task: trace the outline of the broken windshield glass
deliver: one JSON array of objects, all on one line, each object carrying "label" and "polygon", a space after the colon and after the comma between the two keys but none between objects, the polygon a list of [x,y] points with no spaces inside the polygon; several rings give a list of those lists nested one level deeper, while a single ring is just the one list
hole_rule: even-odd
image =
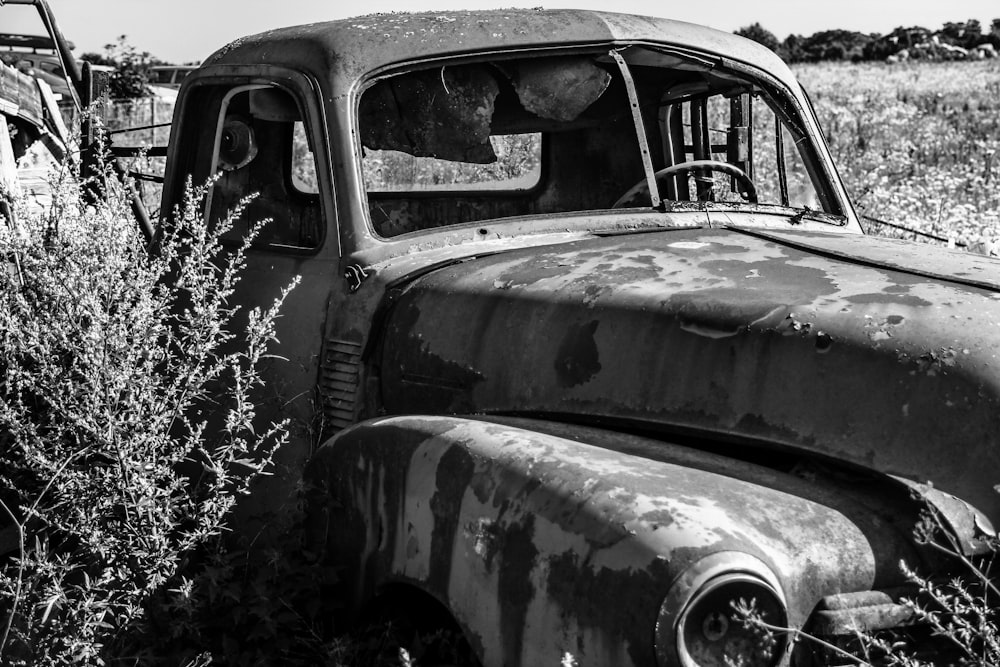
[{"label": "broken windshield glass", "polygon": [[655,206],[648,191],[652,179],[667,209],[670,202],[711,202],[733,206],[763,204],[842,213],[816,162],[814,143],[780,94],[761,81],[723,69],[716,61],[634,46],[619,51],[624,70],[609,51],[591,50],[570,55],[501,57],[414,69],[375,80],[362,94],[358,112],[363,172],[373,230],[385,237],[444,226],[517,216]]}]

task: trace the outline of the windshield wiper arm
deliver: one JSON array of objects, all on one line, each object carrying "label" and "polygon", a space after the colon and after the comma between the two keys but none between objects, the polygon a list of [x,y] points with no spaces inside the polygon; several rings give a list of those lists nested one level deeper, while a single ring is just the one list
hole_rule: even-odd
[{"label": "windshield wiper arm", "polygon": [[806,219],[831,224],[837,224],[843,226],[847,221],[846,216],[819,211],[812,210],[805,207],[789,218],[788,222],[792,225],[800,224]]}]

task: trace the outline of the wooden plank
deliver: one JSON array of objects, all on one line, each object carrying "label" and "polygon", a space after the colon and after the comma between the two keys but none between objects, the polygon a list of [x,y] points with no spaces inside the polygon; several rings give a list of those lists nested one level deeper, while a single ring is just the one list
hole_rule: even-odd
[{"label": "wooden plank", "polygon": [[49,145],[56,137],[43,130],[40,140],[31,144],[18,162],[15,158],[6,116],[0,113],[0,191],[25,196],[24,202],[29,212],[43,212],[51,206],[51,190],[49,182],[49,174],[58,167],[58,159],[51,151]]},{"label": "wooden plank", "polygon": [[43,127],[42,103],[34,78],[15,69],[5,64],[0,63],[0,112],[8,116],[15,116],[23,119],[38,127]]},{"label": "wooden plank", "polygon": [[57,137],[64,147],[69,145],[70,137],[69,131],[65,124],[56,98],[51,88],[48,83],[40,79],[36,79],[41,101],[44,108],[50,120],[50,124]]},{"label": "wooden plank", "polygon": [[6,116],[0,113],[0,195],[9,196],[17,192],[18,184],[17,164],[15,159]]},{"label": "wooden plank", "polygon": [[[3,219],[0,223],[13,229],[17,227],[12,207],[13,199],[18,192],[17,173],[17,168],[6,116],[0,113],[0,219]],[[16,267],[16,257],[13,265],[3,261],[2,270],[9,270]]]}]

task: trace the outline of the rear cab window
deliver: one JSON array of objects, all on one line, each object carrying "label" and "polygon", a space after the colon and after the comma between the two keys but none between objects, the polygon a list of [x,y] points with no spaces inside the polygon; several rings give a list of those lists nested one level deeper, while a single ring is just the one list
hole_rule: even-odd
[{"label": "rear cab window", "polygon": [[258,227],[254,246],[282,250],[311,250],[319,247],[322,238],[323,226],[316,174],[316,162],[303,121],[303,114],[291,93],[277,86],[252,85],[235,88],[225,93],[217,123],[210,173],[215,174],[206,205],[209,222],[217,223],[238,207],[245,204],[244,210],[223,238],[238,243],[254,226]]}]

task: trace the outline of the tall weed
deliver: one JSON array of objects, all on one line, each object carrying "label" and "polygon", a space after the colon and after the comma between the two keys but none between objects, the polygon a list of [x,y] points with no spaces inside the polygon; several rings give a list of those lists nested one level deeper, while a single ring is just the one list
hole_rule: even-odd
[{"label": "tall weed", "polygon": [[249,247],[225,248],[218,238],[227,225],[209,231],[202,221],[202,189],[191,189],[151,256],[131,216],[127,191],[111,177],[103,184],[107,199],[92,205],[80,198],[73,178],[66,172],[54,178],[52,209],[33,214],[19,201],[14,205],[18,225],[0,227],[0,389],[0,522],[8,539],[0,565],[0,660],[5,664],[105,664],[120,659],[152,596],[169,584],[190,556],[224,532],[228,514],[254,478],[266,473],[273,452],[286,438],[282,424],[257,424],[253,393],[262,385],[258,368],[274,335],[274,321],[287,290],[265,311],[242,312],[230,299]]}]

